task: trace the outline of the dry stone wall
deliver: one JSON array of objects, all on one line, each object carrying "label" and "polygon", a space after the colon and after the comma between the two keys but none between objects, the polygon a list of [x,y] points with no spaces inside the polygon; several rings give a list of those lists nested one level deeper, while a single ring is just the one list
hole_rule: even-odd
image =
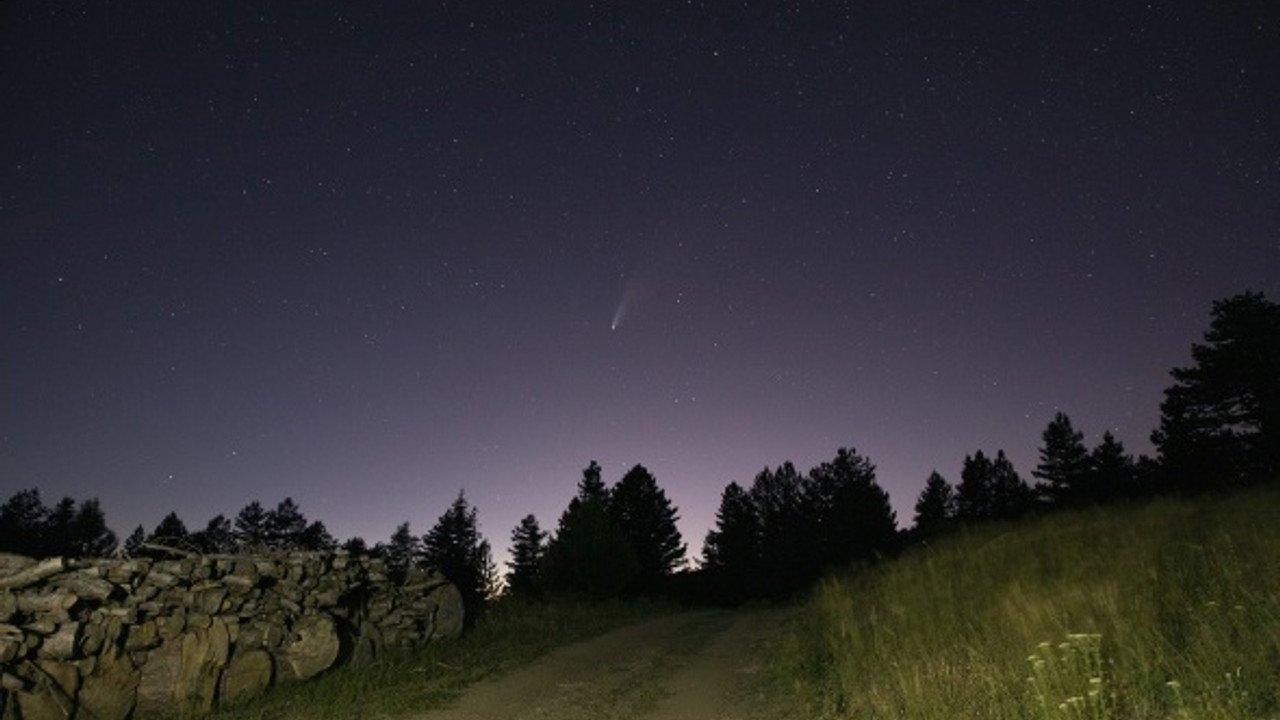
[{"label": "dry stone wall", "polygon": [[461,633],[464,607],[458,590],[440,576],[414,571],[401,581],[394,581],[381,559],[349,556],[340,552],[245,556],[191,556],[157,560],[138,558],[75,560],[56,558],[41,561],[0,553],[0,717],[4,720],[118,720],[162,714],[198,714],[257,695],[273,684],[306,680],[338,664],[368,660],[392,647],[408,647]]}]

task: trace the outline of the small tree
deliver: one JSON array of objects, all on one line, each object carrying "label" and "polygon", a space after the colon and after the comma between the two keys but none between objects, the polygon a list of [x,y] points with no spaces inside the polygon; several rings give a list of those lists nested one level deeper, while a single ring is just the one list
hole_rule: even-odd
[{"label": "small tree", "polygon": [[540,594],[540,566],[546,547],[547,533],[541,530],[535,515],[529,514],[522,519],[512,532],[511,559],[508,563],[508,572],[506,576],[507,589],[513,596],[524,597],[534,596]]},{"label": "small tree", "polygon": [[608,507],[612,518],[636,561],[636,572],[632,589],[649,593],[658,590],[665,578],[684,563],[686,548],[676,524],[678,517],[677,511],[649,471],[643,465],[636,465],[626,473],[610,493]]},{"label": "small tree", "polygon": [[190,544],[190,536],[185,524],[174,511],[164,516],[148,538],[147,542],[175,548],[184,549]]},{"label": "small tree", "polygon": [[202,553],[226,553],[233,552],[235,548],[235,539],[231,520],[219,514],[209,520],[204,529],[192,534],[192,542]]},{"label": "small tree", "polygon": [[76,516],[76,502],[70,497],[63,497],[48,513],[42,533],[44,540],[43,554],[54,556],[74,556],[75,539],[73,535]]},{"label": "small tree", "polygon": [[235,540],[240,548],[252,551],[260,549],[266,546],[268,538],[267,521],[267,513],[259,501],[255,500],[246,505],[238,514],[235,520]]},{"label": "small tree", "polygon": [[708,532],[703,547],[703,565],[707,572],[714,591],[723,600],[740,601],[758,593],[762,587],[759,577],[761,529],[756,509],[747,491],[732,481],[723,491],[714,529]]},{"label": "small tree", "polygon": [[1042,434],[1043,444],[1040,450],[1040,462],[1032,474],[1041,481],[1036,488],[1044,499],[1053,503],[1066,504],[1095,500],[1089,484],[1092,477],[1090,455],[1083,442],[1083,434],[1075,430],[1069,417],[1064,413],[1058,412]]},{"label": "small tree", "polygon": [[97,497],[81,501],[73,523],[71,534],[72,541],[69,554],[79,557],[104,557],[113,554],[117,547],[117,536],[107,526],[104,513]]},{"label": "small tree", "polygon": [[322,521],[316,520],[307,525],[298,538],[298,548],[309,551],[331,551],[337,548],[337,543]]},{"label": "small tree", "polygon": [[492,594],[495,574],[489,544],[478,531],[478,511],[469,504],[461,491],[456,499],[422,540],[422,561],[425,566],[437,570],[457,586],[463,598],[468,623],[472,623],[482,614],[486,600]]},{"label": "small tree", "polygon": [[33,488],[14,493],[0,508],[0,550],[33,557],[42,557],[44,553],[46,522],[50,511],[43,503],[38,489]]},{"label": "small tree", "polygon": [[130,557],[139,557],[145,554],[143,546],[146,541],[146,533],[143,525],[138,525],[132,533],[126,538],[123,548],[126,555]]},{"label": "small tree", "polygon": [[914,535],[921,539],[935,536],[944,531],[954,522],[956,511],[955,493],[950,484],[935,470],[930,475],[915,505]]},{"label": "small tree", "polygon": [[384,558],[390,574],[392,578],[399,582],[403,581],[409,568],[420,554],[420,540],[410,531],[410,524],[406,521],[397,527],[390,538],[389,542],[381,548],[380,556]]},{"label": "small tree", "polygon": [[343,543],[341,547],[346,552],[354,556],[360,556],[369,554],[370,550],[367,545],[366,541],[360,536],[354,536]]},{"label": "small tree", "polygon": [[265,526],[267,543],[272,547],[280,549],[296,549],[302,547],[303,535],[307,528],[307,521],[297,505],[290,496],[280,501],[275,509],[268,513],[265,519]]},{"label": "small tree", "polygon": [[1093,495],[1098,498],[1111,498],[1123,496],[1132,496],[1138,493],[1138,469],[1134,458],[1126,452],[1122,443],[1116,439],[1111,432],[1106,431],[1100,443],[1091,453],[1091,479],[1090,484]]},{"label": "small tree", "polygon": [[993,467],[991,460],[979,449],[973,456],[965,456],[961,473],[961,480],[956,490],[957,519],[968,522],[978,521],[992,518],[994,511]]},{"label": "small tree", "polygon": [[1034,510],[1036,503],[1035,493],[1016,471],[1002,449],[998,450],[997,455],[992,464],[992,517],[996,519],[1014,519]]}]

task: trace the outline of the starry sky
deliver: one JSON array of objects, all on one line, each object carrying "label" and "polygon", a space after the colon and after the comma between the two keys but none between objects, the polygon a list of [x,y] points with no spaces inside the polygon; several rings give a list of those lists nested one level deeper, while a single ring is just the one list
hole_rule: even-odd
[{"label": "starry sky", "polygon": [[462,487],[480,510],[483,531],[503,551],[512,525],[528,511],[552,526],[588,460],[599,459],[610,482],[636,461],[650,467],[682,511],[681,527],[696,552],[725,484],[789,458],[805,469],[850,444],[875,461],[903,522],[930,469],[955,480],[966,452],[1004,447],[1024,474],[1033,466],[1039,434],[1056,409],[1066,409],[1093,442],[1109,427],[1135,451],[1146,451],[1169,367],[1186,362],[1213,300],[1250,287],[1280,296],[1280,33],[1266,3],[416,3],[7,3],[0,13],[0,492],[38,485],[48,497],[99,495],[117,532],[175,509],[194,527],[257,498],[272,503],[288,494],[338,535],[383,539],[405,518],[423,532]]}]

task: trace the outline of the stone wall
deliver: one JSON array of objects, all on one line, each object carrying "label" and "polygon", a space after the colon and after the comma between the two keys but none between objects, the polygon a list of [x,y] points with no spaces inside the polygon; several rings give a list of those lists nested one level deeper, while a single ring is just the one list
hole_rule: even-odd
[{"label": "stone wall", "polygon": [[338,552],[245,556],[187,556],[159,560],[143,559],[41,560],[0,553],[0,717],[4,720],[122,720],[164,713],[197,714],[259,694],[272,684],[305,680],[341,663],[364,661],[394,646],[411,646],[460,633],[464,607],[457,589],[440,576],[414,572],[400,582],[393,581],[382,561]]}]

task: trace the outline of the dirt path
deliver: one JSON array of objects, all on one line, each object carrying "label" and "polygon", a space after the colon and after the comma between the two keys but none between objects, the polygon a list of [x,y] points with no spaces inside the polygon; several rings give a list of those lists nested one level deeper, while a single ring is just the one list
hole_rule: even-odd
[{"label": "dirt path", "polygon": [[774,638],[780,611],[758,610],[735,612],[702,611],[681,614],[642,623],[551,652],[530,665],[468,689],[453,707],[420,716],[420,720],[602,720],[606,719],[689,720],[751,720],[782,717],[754,687],[761,671],[759,646]]}]

